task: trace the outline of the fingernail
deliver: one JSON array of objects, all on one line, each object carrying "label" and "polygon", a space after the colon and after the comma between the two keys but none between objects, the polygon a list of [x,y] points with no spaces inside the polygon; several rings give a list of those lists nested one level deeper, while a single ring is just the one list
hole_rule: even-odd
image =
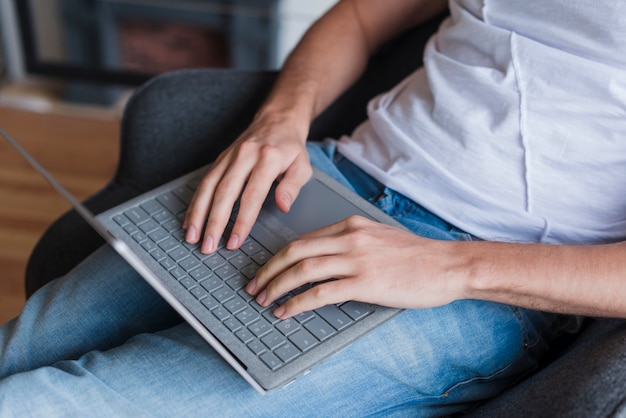
[{"label": "fingernail", "polygon": [[251,295],[254,295],[257,285],[256,284],[256,278],[253,278],[248,284],[246,287],[246,291]]},{"label": "fingernail", "polygon": [[282,198],[288,209],[289,208],[290,208],[293,202],[292,199],[291,195],[290,195],[287,193],[283,193],[282,196]]},{"label": "fingernail", "polygon": [[196,241],[197,239],[197,232],[195,227],[194,226],[190,226],[187,230],[186,236],[186,240],[187,242],[192,243]]},{"label": "fingernail", "polygon": [[204,242],[202,248],[202,252],[207,253],[209,253],[213,251],[214,241],[212,237],[210,236],[205,236]]},{"label": "fingernail", "polygon": [[231,249],[235,249],[238,247],[239,241],[239,236],[236,234],[232,234],[229,239],[227,245],[228,248]]},{"label": "fingernail", "polygon": [[273,313],[277,318],[282,319],[284,318],[282,318],[286,311],[286,308],[283,306],[285,305],[282,305],[275,309]]},{"label": "fingernail", "polygon": [[264,289],[257,297],[256,301],[261,305],[263,305],[266,300],[267,296],[267,293]]}]

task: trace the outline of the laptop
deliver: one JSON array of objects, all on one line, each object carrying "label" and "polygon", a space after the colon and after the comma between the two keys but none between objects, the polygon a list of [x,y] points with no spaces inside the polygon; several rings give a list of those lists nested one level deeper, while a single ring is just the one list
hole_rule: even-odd
[{"label": "laptop", "polygon": [[[0,128],[0,133],[72,206],[194,329],[209,344],[251,385],[261,394],[283,387],[306,373],[314,366],[397,314],[400,310],[353,301],[327,306],[280,321],[272,313],[278,304],[263,308],[243,289],[256,272],[271,256],[300,235],[339,221],[351,215],[358,215],[403,228],[399,223],[324,173],[316,169],[310,181],[304,186],[289,213],[283,213],[276,206],[270,192],[248,238],[238,251],[229,251],[221,241],[216,253],[203,255],[198,246],[184,242],[184,232],[181,227],[185,211],[197,185],[210,166],[201,168],[95,216],[73,196],[13,138]],[[312,286],[306,285],[281,297],[279,304]]]}]

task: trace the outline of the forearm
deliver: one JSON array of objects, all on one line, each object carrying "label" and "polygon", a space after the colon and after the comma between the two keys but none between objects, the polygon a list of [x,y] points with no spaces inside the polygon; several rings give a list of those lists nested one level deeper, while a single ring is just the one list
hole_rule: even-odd
[{"label": "forearm", "polygon": [[444,10],[446,6],[446,0],[396,1],[393,6],[385,5],[378,0],[343,0],[336,5],[310,28],[286,61],[275,86],[267,101],[260,111],[260,115],[277,114],[287,114],[300,120],[307,128],[312,119],[325,109],[329,104],[358,79],[366,66],[370,55],[382,44],[397,34],[415,25],[426,21]]},{"label": "forearm", "polygon": [[462,271],[458,277],[463,277],[458,283],[463,290],[465,298],[490,300],[540,310],[595,316],[626,317],[626,243],[591,246],[533,245],[479,242],[459,243]]}]

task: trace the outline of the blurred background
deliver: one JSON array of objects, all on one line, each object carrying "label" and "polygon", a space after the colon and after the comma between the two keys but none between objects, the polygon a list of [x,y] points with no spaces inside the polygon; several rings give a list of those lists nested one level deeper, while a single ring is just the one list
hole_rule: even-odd
[{"label": "blurred background", "polygon": [[[16,138],[78,198],[84,199],[103,187],[111,177],[117,163],[119,125],[125,102],[135,88],[154,75],[183,68],[277,69],[307,28],[337,0],[0,0],[0,125]],[[6,142],[0,139],[0,324],[16,315],[24,304],[24,271],[30,253],[45,228],[70,207],[22,159]]]}]

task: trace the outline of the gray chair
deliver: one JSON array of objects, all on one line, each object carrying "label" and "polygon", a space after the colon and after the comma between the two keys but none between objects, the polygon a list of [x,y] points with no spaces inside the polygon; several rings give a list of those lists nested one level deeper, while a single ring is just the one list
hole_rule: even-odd
[{"label": "gray chair", "polygon": [[[121,127],[121,151],[117,171],[108,185],[85,202],[93,212],[98,213],[156,186],[209,162],[245,129],[276,78],[276,72],[247,72],[228,70],[190,70],[159,76],[139,88],[127,105]],[[626,416],[626,324],[619,320],[590,320],[588,326],[572,341],[565,341],[540,370],[495,399],[477,407],[470,415],[482,417],[562,416],[583,417]],[[366,117],[365,108],[367,100],[377,93],[387,90],[420,65],[425,42],[438,26],[440,18],[396,38],[373,57],[364,76],[314,121],[310,131],[310,141],[347,134]],[[102,239],[71,210],[57,220],[44,234],[34,250],[27,266],[26,279],[27,296],[51,280],[63,275],[103,243]],[[195,112],[187,112],[191,105]]]}]

